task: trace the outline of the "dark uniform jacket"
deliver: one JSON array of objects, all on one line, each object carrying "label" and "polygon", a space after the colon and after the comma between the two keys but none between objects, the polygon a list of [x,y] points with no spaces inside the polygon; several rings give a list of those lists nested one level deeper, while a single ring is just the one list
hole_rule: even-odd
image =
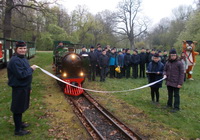
[{"label": "dark uniform jacket", "polygon": [[140,58],[140,64],[145,64],[146,62],[146,53],[142,52],[144,53],[141,53],[139,54]]},{"label": "dark uniform jacket", "polygon": [[117,58],[118,66],[123,67],[124,67],[124,55],[122,53],[121,55],[117,55]]},{"label": "dark uniform jacket", "polygon": [[8,74],[8,85],[12,87],[12,98],[11,111],[14,113],[22,113],[27,109],[29,108],[30,92],[31,88],[32,76],[33,70],[30,66],[27,59],[23,55],[19,55],[15,54],[11,59],[9,63],[7,68]]},{"label": "dark uniform jacket", "polygon": [[133,54],[131,57],[131,60],[132,64],[139,64],[140,62],[140,56],[138,54],[136,55]]},{"label": "dark uniform jacket", "polygon": [[99,66],[102,67],[108,67],[109,65],[109,57],[106,55],[101,55],[99,59]]},{"label": "dark uniform jacket", "polygon": [[95,51],[91,51],[87,54],[89,55],[89,60],[90,64],[97,64],[97,55]]},{"label": "dark uniform jacket", "polygon": [[150,63],[152,61],[151,56],[152,58],[152,54],[150,52],[146,52],[146,63]]},{"label": "dark uniform jacket", "polygon": [[[163,78],[163,74],[164,66],[162,62],[160,61],[157,62],[157,63],[153,61],[151,62],[150,62],[147,69],[147,73],[149,73],[148,76],[149,83],[150,83],[154,82]],[[151,86],[152,87],[158,88],[162,87],[162,81],[159,82]],[[161,74],[156,74],[158,72]]]},{"label": "dark uniform jacket", "polygon": [[182,85],[184,81],[184,70],[183,63],[179,60],[173,60],[175,61],[170,60],[168,61],[167,61],[164,68],[164,72],[163,74],[167,76],[166,83],[167,86],[176,87],[176,89],[178,85]]},{"label": "dark uniform jacket", "polygon": [[163,55],[163,59],[161,61],[165,66],[168,56],[167,55]]},{"label": "dark uniform jacket", "polygon": [[124,65],[127,66],[131,66],[131,57],[130,53],[126,53],[124,57]]}]

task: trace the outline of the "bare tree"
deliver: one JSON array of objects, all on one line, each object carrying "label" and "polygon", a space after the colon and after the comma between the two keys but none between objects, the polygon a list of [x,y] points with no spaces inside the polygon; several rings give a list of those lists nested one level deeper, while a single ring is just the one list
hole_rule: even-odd
[{"label": "bare tree", "polygon": [[176,20],[180,20],[185,21],[183,20],[188,20],[188,18],[189,18],[191,14],[194,10],[191,5],[187,6],[186,5],[183,5],[179,6],[179,7],[172,10],[173,15],[175,19]]},{"label": "bare tree", "polygon": [[120,23],[117,25],[121,27],[117,27],[117,31],[116,32],[126,37],[125,40],[127,37],[130,42],[130,45],[131,49],[134,49],[135,43],[135,39],[147,30],[147,23],[141,18],[139,18],[139,16],[141,5],[141,1],[139,0],[123,0],[123,1],[119,3],[118,8],[118,18],[117,22]]}]

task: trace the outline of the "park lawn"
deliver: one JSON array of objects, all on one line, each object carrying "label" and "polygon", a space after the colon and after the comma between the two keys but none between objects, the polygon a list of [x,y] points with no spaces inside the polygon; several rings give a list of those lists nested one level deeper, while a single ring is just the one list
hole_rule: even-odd
[{"label": "park lawn", "polygon": [[[26,136],[20,137],[14,136],[14,126],[13,121],[12,114],[10,110],[11,98],[11,88],[7,86],[7,76],[6,69],[2,69],[4,70],[0,70],[0,140],[11,140],[18,139],[23,140],[32,139],[36,140],[53,139],[72,139],[70,140],[79,139],[86,138],[86,139],[90,138],[85,130],[82,126],[80,122],[74,114],[72,108],[66,100],[60,88],[57,84],[55,80],[48,76],[43,73],[38,69],[34,72],[33,77],[31,99],[30,107],[23,115],[24,121],[28,122],[32,125],[26,129],[31,130],[31,134]],[[53,73],[52,70],[52,52],[37,52],[36,56],[30,60],[30,65],[35,64]]]},{"label": "park lawn", "polygon": [[[171,113],[167,110],[161,108],[166,105],[167,97],[167,90],[165,84],[160,90],[160,106],[153,105],[150,101],[150,89],[148,88],[130,92],[115,93],[111,94],[106,93],[90,93],[97,100],[106,108],[132,129],[143,136],[148,139],[193,139],[200,138],[200,113],[199,109],[200,104],[199,99],[200,99],[199,94],[200,88],[199,84],[200,78],[200,57],[198,57],[196,66],[194,70],[194,81],[186,81],[183,87],[180,91],[181,95],[181,111],[177,113]],[[30,135],[22,137],[17,137],[17,139],[54,139],[89,139],[89,137],[74,114],[70,105],[66,101],[55,80],[43,74],[39,69],[34,72],[32,86],[33,92],[31,95],[31,102],[30,109],[24,113],[24,120],[31,123],[30,129],[32,132]],[[7,86],[7,80],[6,69],[0,71],[0,139],[16,139],[13,135],[14,128],[13,126],[12,113],[10,112],[11,92],[11,88]],[[107,78],[105,83],[100,83],[99,81],[91,82],[85,81],[84,87],[92,89],[103,90],[122,90],[135,88],[147,84],[147,79],[111,79]],[[30,64],[36,64],[52,73],[51,67],[52,61],[52,52],[42,52],[37,53],[36,57],[30,60]]]},{"label": "park lawn", "polygon": [[[194,69],[193,74],[194,81],[187,80],[184,84],[180,91],[180,95],[181,101],[180,105],[181,109],[178,113],[171,113],[170,110],[163,109],[167,102],[167,89],[164,81],[163,86],[160,90],[160,105],[158,106],[151,103],[150,88],[146,88],[135,91],[107,94],[109,93],[91,93],[107,108],[129,126],[130,128],[135,129],[141,134],[147,138],[158,139],[195,139],[200,138],[200,108],[199,110],[200,102],[200,87],[199,85],[200,81],[200,58],[198,55],[197,59],[197,63]],[[111,91],[115,90],[117,91],[131,89],[139,87],[147,84],[147,78],[131,79],[133,78],[125,79],[111,79],[107,78],[105,83],[87,82],[86,87],[88,88],[92,87],[98,90],[102,90]]]}]

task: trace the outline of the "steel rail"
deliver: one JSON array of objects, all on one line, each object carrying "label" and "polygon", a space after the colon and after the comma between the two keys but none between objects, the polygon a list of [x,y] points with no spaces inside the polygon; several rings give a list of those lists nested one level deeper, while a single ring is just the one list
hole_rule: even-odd
[{"label": "steel rail", "polygon": [[[128,137],[131,139],[135,139],[135,138],[139,140],[142,140],[141,136],[140,136],[134,132],[130,129],[124,124],[115,117],[106,109],[98,103],[85,91],[83,94],[99,111],[109,120],[122,132]],[[119,123],[125,127],[126,127],[127,130],[133,134],[133,136],[132,136],[128,133],[119,125],[117,124],[118,122]],[[115,119],[116,121],[114,121],[113,118]],[[118,121],[117,122],[117,123],[115,122]],[[96,105],[97,104],[99,105]]]},{"label": "steel rail", "polygon": [[[76,108],[84,119],[85,121],[86,119],[86,121],[90,127],[94,130],[98,137],[102,139],[103,140],[104,138],[101,134],[92,123],[82,112],[82,111],[79,107],[75,100],[72,99],[72,96],[70,99],[73,103]],[[86,129],[91,136],[93,135],[88,131],[90,130]]]}]

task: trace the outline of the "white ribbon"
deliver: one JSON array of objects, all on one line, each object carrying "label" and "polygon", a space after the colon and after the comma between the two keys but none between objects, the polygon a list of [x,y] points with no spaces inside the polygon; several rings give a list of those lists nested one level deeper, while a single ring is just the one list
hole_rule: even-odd
[{"label": "white ribbon", "polygon": [[53,78],[57,80],[73,87],[82,89],[88,91],[102,93],[109,93],[124,92],[128,92],[141,89],[151,86],[167,78],[163,77],[162,79],[156,81],[140,87],[132,89],[119,91],[101,91],[89,89],[76,86],[69,83],[61,79],[47,71],[36,65],[36,68],[38,68],[46,74]]}]

